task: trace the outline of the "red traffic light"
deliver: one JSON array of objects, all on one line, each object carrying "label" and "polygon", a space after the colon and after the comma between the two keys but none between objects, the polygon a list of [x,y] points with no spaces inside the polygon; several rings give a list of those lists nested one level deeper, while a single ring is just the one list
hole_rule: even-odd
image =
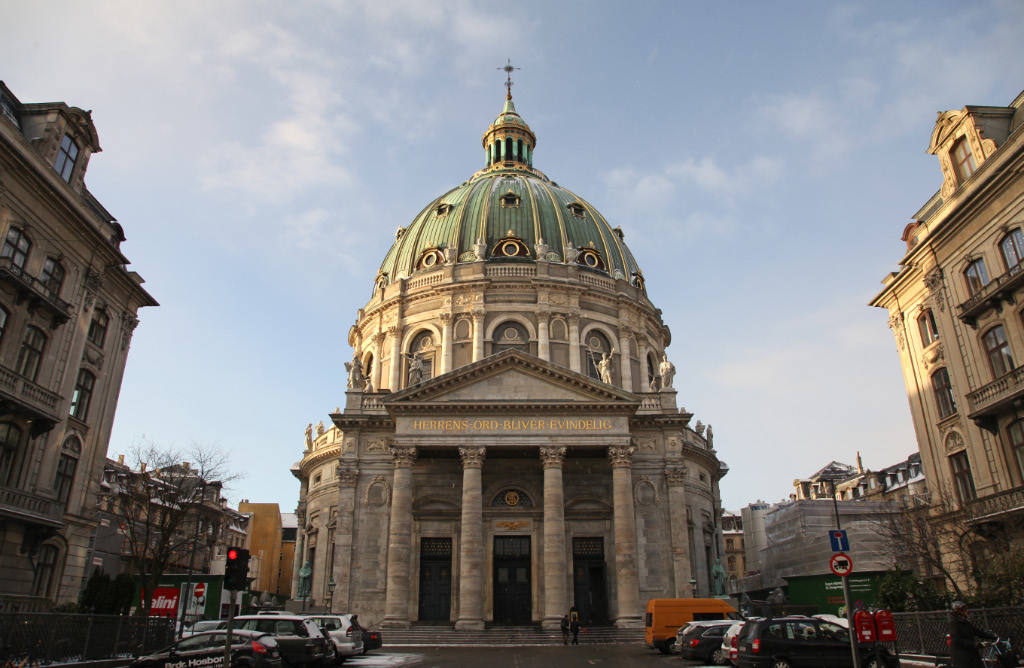
[{"label": "red traffic light", "polygon": [[238,554],[238,550],[234,548],[230,548],[227,553],[227,560],[232,561],[237,560],[239,556]]}]

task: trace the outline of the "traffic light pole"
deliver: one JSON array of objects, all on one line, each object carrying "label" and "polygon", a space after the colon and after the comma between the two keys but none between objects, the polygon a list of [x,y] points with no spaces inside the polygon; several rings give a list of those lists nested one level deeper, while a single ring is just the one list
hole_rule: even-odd
[{"label": "traffic light pole", "polygon": [[[843,588],[844,601],[848,623],[848,632],[854,668],[860,668],[860,660],[855,628],[853,611],[848,579],[848,575],[840,576]],[[836,526],[837,530],[841,530],[840,518],[836,493],[835,480],[831,480],[833,502],[834,506]]]},{"label": "traffic light pole", "polygon": [[237,590],[229,590],[228,621],[226,631],[225,660],[224,663],[225,668],[231,667],[231,649],[233,644],[232,640],[232,636],[234,616],[234,606],[237,595]]}]

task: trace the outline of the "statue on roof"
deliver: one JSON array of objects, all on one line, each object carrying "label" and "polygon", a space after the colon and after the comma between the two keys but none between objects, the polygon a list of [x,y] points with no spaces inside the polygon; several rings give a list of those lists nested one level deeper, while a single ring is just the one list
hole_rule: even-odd
[{"label": "statue on roof", "polygon": [[661,389],[673,389],[673,384],[674,376],[676,371],[673,363],[670,362],[667,358],[667,354],[663,353],[663,357],[662,361],[659,365],[659,370],[661,377]]},{"label": "statue on roof", "polygon": [[359,390],[362,386],[364,378],[362,362],[358,358],[358,353],[355,353],[351,362],[345,363],[345,368],[348,373],[348,377],[347,388],[351,390],[354,389]]}]

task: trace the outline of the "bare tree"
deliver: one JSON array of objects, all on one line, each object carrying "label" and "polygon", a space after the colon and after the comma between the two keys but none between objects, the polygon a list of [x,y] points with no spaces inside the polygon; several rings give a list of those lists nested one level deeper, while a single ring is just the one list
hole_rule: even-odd
[{"label": "bare tree", "polygon": [[920,580],[941,580],[942,587],[956,598],[987,597],[982,575],[998,565],[993,559],[1007,549],[1009,538],[1021,529],[1021,520],[1012,515],[1013,496],[962,501],[949,487],[939,487],[907,503],[888,502],[878,518],[879,534],[888,545],[896,565],[913,570]]},{"label": "bare tree", "polygon": [[229,471],[227,455],[215,447],[194,442],[186,448],[163,448],[149,441],[140,441],[134,445],[129,456],[130,464],[117,469],[108,494],[108,506],[123,527],[124,543],[130,556],[131,572],[140,577],[142,601],[138,614],[148,616],[152,603],[152,594],[161,578],[173,564],[180,567],[196,549],[195,536],[200,532],[209,533],[222,529],[211,522],[212,518],[220,517],[220,493],[224,485],[241,477]]}]

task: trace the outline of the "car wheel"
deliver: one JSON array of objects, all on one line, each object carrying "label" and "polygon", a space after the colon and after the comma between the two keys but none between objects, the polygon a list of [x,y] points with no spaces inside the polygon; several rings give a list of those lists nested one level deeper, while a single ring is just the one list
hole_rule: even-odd
[{"label": "car wheel", "polygon": [[792,664],[786,659],[779,658],[772,661],[771,665],[770,663],[771,668],[792,668]]},{"label": "car wheel", "polygon": [[728,665],[728,654],[719,647],[711,654],[710,661],[713,665]]},{"label": "car wheel", "polygon": [[877,655],[872,655],[868,657],[868,658],[864,668],[886,668],[887,664],[883,658]]},{"label": "car wheel", "polygon": [[662,654],[671,654],[676,653],[675,642],[675,638],[670,638],[658,647]]}]

